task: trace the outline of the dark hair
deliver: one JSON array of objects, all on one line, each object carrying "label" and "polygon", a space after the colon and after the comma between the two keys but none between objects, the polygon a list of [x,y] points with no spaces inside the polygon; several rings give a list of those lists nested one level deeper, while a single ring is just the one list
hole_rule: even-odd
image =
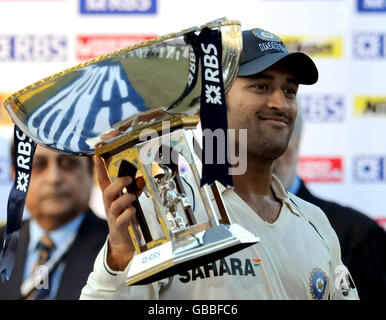
[{"label": "dark hair", "polygon": [[[11,164],[13,168],[14,166],[15,148],[15,146],[14,139],[12,139],[10,152],[11,158]],[[94,161],[92,156],[87,156],[86,158],[88,159],[89,167],[89,171],[92,176],[94,173]]]}]

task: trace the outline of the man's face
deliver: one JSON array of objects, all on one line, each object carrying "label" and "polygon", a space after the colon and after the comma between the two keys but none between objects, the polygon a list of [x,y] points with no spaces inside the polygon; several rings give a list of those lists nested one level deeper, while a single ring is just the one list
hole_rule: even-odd
[{"label": "man's face", "polygon": [[32,217],[38,221],[49,220],[56,220],[65,223],[87,209],[93,182],[93,178],[90,169],[89,159],[82,157],[78,157],[66,155],[51,151],[38,145],[35,153],[32,172],[29,189],[26,201],[26,205]]},{"label": "man's face", "polygon": [[275,65],[258,74],[248,77],[238,77],[229,91],[227,95],[228,117],[228,129],[247,129],[248,140],[247,141],[247,148],[248,156],[255,156],[269,160],[274,160],[284,153],[287,147],[293,128],[297,112],[296,93],[297,95],[298,85],[293,76],[280,64]]}]

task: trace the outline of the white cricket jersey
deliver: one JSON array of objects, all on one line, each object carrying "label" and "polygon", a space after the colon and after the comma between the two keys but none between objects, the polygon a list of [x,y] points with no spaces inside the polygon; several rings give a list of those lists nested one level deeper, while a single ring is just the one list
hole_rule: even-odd
[{"label": "white cricket jersey", "polygon": [[351,299],[359,299],[354,283],[351,277],[341,261],[339,241],[323,212],[317,207],[285,191],[278,179],[273,175],[271,187],[276,197],[282,201],[282,207],[278,219],[272,224],[264,221],[231,189],[224,190],[222,194],[233,223],[237,223],[259,238],[260,242],[215,262],[176,275],[165,285],[165,281],[156,282],[149,285],[137,286],[126,286],[125,283],[130,265],[122,272],[113,271],[107,266],[106,259],[107,241],[95,261],[94,269],[82,291],[80,299],[225,299]]}]

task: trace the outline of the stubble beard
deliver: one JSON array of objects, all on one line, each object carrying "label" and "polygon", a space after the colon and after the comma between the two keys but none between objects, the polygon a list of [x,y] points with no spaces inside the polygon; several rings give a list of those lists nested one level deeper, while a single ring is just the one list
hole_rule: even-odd
[{"label": "stubble beard", "polygon": [[250,135],[248,132],[248,157],[255,157],[262,160],[272,162],[274,161],[284,154],[287,149],[291,134],[291,130],[284,138],[276,138],[273,136],[271,136],[261,130],[257,130],[254,134],[254,137],[250,137]]}]

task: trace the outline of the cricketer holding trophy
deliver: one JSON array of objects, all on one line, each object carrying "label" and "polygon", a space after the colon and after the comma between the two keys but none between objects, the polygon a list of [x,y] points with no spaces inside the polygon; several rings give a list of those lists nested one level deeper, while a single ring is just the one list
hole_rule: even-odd
[{"label": "cricketer holding trophy", "polygon": [[[103,197],[110,233],[96,260],[94,269],[82,291],[82,299],[358,299],[354,281],[341,261],[339,242],[327,219],[320,209],[285,191],[279,180],[272,173],[273,161],[285,152],[297,115],[296,95],[300,84],[314,84],[318,78],[317,68],[308,56],[300,52],[289,53],[280,38],[259,28],[241,32],[239,22],[220,19],[206,24],[152,40],[93,60],[43,80],[17,93],[7,100],[6,107],[16,125],[17,135],[61,152],[83,155],[96,155],[96,170]],[[12,269],[12,253],[17,242],[17,222],[9,225],[2,255],[2,273],[8,276]]]}]

